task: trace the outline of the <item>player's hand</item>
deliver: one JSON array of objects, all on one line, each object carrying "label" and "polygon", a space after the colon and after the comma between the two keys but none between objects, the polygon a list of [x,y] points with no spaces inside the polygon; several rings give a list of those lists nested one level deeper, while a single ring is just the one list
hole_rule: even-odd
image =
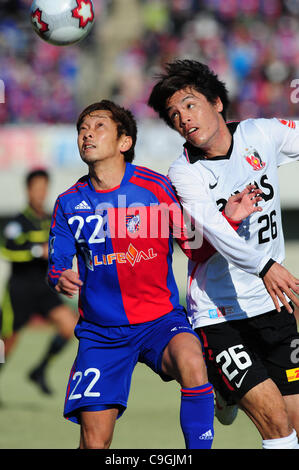
[{"label": "player's hand", "polygon": [[55,288],[56,291],[67,296],[68,297],[72,298],[74,295],[78,293],[79,289],[83,284],[83,283],[79,278],[79,277],[78,273],[70,269],[64,271],[61,275]]},{"label": "player's hand", "polygon": [[270,268],[264,276],[263,281],[266,288],[274,303],[276,309],[280,312],[280,308],[278,300],[279,299],[287,309],[289,313],[292,313],[293,311],[289,304],[289,300],[284,296],[286,296],[293,302],[295,306],[299,307],[299,298],[295,294],[299,294],[299,279],[295,278],[288,270],[278,263],[276,261]]},{"label": "player's hand", "polygon": [[258,211],[262,211],[261,207],[257,205],[263,198],[259,195],[263,192],[261,190],[256,188],[256,186],[251,184],[252,185],[247,185],[245,189],[241,192],[229,198],[225,207],[225,213],[227,217],[235,221],[241,221],[243,220],[253,213]]}]

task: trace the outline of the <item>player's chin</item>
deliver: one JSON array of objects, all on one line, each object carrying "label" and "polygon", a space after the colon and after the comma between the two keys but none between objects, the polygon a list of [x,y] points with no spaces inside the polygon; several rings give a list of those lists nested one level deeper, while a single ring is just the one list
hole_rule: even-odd
[{"label": "player's chin", "polygon": [[91,152],[81,152],[81,158],[84,163],[89,164],[94,163],[98,160],[97,159],[94,154],[93,156],[91,153]]},{"label": "player's chin", "polygon": [[187,142],[192,145],[192,146],[203,150],[204,149],[207,147],[208,143],[208,139],[207,139],[198,131],[191,134],[186,137]]}]

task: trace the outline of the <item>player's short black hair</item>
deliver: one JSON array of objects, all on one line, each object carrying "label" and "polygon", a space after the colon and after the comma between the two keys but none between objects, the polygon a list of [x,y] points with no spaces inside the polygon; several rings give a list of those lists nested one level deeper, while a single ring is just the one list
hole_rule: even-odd
[{"label": "player's short black hair", "polygon": [[228,94],[225,84],[219,80],[217,75],[206,65],[200,62],[193,60],[186,59],[184,60],[177,60],[171,63],[166,64],[165,71],[157,76],[158,81],[153,88],[148,101],[148,105],[153,108],[168,125],[173,128],[173,125],[167,113],[167,100],[177,91],[190,87],[205,96],[209,102],[214,103],[218,97],[221,99],[223,106],[222,116],[226,119],[226,114],[229,103]]},{"label": "player's short black hair", "polygon": [[131,111],[120,106],[113,102],[109,100],[102,100],[92,104],[85,108],[81,113],[78,118],[77,123],[77,131],[79,132],[80,127],[83,121],[86,116],[91,114],[96,111],[101,110],[106,110],[111,112],[113,121],[117,124],[118,137],[125,135],[132,137],[132,144],[131,148],[124,153],[124,157],[126,162],[132,162],[134,158],[135,154],[135,146],[137,138],[137,126],[136,121]]},{"label": "player's short black hair", "polygon": [[25,182],[27,187],[29,187],[30,184],[34,178],[39,177],[44,177],[48,182],[50,178],[49,175],[48,171],[44,169],[36,169],[28,172],[25,178]]}]

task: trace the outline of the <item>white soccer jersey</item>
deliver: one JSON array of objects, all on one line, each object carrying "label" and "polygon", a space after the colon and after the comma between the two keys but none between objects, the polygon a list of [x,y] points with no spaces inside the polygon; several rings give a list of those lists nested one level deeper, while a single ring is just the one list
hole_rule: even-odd
[{"label": "white soccer jersey", "polygon": [[[169,168],[169,177],[176,190],[184,211],[190,215],[198,228],[202,227],[204,237],[216,248],[217,252],[210,259],[203,263],[189,261],[188,268],[187,304],[189,315],[194,328],[231,320],[241,319],[258,315],[274,309],[274,304],[258,274],[270,258],[282,264],[285,256],[281,217],[279,188],[277,166],[299,159],[299,122],[279,120],[275,119],[249,119],[234,125],[233,141],[228,156],[209,159],[197,159],[188,154],[188,144],[181,156]],[[253,214],[243,221],[236,233],[220,213],[231,195],[244,189],[248,183],[255,183],[263,192],[263,199],[259,204],[263,210]]]}]

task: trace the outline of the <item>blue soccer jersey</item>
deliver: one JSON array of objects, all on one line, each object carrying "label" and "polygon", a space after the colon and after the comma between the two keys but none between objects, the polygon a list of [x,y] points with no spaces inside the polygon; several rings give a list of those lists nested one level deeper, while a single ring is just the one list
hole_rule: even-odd
[{"label": "blue soccer jersey", "polygon": [[86,320],[100,325],[115,326],[148,322],[168,313],[179,306],[179,296],[172,268],[173,240],[173,228],[178,229],[180,241],[184,240],[182,233],[182,214],[174,191],[167,177],[146,168],[127,163],[124,176],[119,186],[106,191],[95,190],[88,176],[83,177],[73,186],[58,197],[53,212],[49,243],[49,267],[48,278],[51,286],[55,287],[62,272],[67,269],[72,269],[74,255],[77,255],[79,277],[83,283],[79,293],[79,313]]}]

